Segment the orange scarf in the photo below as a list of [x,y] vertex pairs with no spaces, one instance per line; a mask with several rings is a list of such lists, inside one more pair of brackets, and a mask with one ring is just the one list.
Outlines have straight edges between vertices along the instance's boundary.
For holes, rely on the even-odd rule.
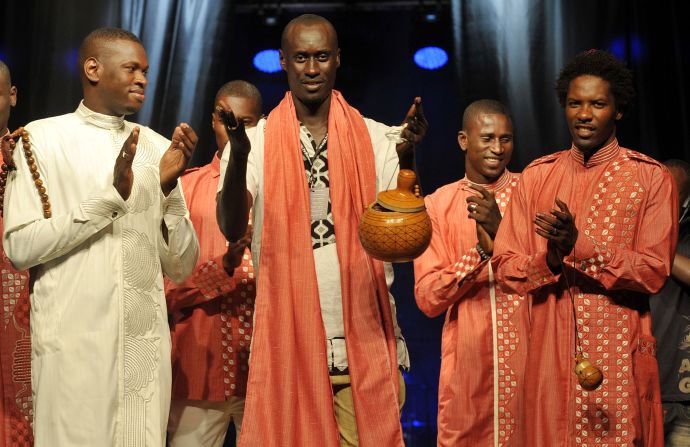
[[[328,368],[325,334],[321,313],[312,247],[309,195],[300,148],[299,127],[291,94],[287,93],[284,99],[268,116],[265,133],[264,218],[258,292],[255,307],[256,319],[250,364],[249,382],[240,445],[268,447],[274,446],[339,447],[339,436],[333,410],[333,397]],[[357,229],[364,207],[376,199],[376,178],[373,151],[367,127],[358,111],[348,105],[337,91],[332,92],[329,115],[328,140],[330,189],[340,270],[346,345],[360,445],[364,447],[391,447],[403,445],[398,406],[398,370],[396,344],[383,264],[367,257],[358,239]]]

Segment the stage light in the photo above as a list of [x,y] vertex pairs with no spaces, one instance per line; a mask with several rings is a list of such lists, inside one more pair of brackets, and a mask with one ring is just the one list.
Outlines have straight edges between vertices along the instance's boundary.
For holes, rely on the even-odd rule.
[[65,67],[70,73],[75,74],[79,72],[78,61],[78,48],[72,48],[67,50],[64,54],[64,59]]
[[256,53],[253,59],[253,63],[256,69],[262,72],[267,73],[275,73],[281,71],[279,50],[274,49],[265,49]]
[[421,68],[429,70],[435,70],[444,66],[448,61],[448,54],[444,49],[434,46],[427,46],[416,51],[413,57],[416,64]]
[[434,23],[438,21],[438,14],[435,12],[429,12],[424,15],[424,20],[429,23]]
[[436,70],[445,66],[449,61],[449,55],[448,51],[452,45],[452,28],[450,23],[448,6],[438,2],[420,2],[419,9],[413,19],[410,35],[409,50],[415,64],[419,67],[426,70]]
[[279,24],[282,13],[282,9],[280,3],[275,7],[271,7],[265,8],[262,6],[260,6],[257,12],[257,16],[260,22],[263,26],[271,28],[276,26]]
[[644,47],[642,40],[637,36],[623,36],[615,38],[608,46],[608,51],[619,59],[628,59],[639,60],[643,57]]

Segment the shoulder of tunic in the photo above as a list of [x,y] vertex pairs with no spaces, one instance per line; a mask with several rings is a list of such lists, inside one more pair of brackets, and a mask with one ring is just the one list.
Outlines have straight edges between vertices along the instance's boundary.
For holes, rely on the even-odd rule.
[[510,183],[516,183],[520,181],[522,174],[523,173],[517,172],[519,173],[511,172],[509,170],[510,178]]
[[462,184],[467,184],[467,182],[462,179],[455,182],[444,185],[436,189],[433,193],[429,194],[424,197],[426,207],[437,205],[452,200],[457,193],[468,195],[470,194],[462,191],[461,188]]
[[388,131],[389,130],[391,126],[385,124],[377,121],[373,119],[360,115],[364,121],[367,127],[371,130],[378,130],[384,132]]
[[455,192],[459,188],[462,183],[467,184],[467,181],[461,179],[456,181],[439,187],[432,193],[425,197],[434,198],[446,194],[450,191],[451,192]]
[[35,131],[43,132],[46,131],[52,131],[56,129],[63,129],[63,126],[80,122],[74,113],[67,114],[49,117],[33,121],[24,126],[26,130],[30,132]]
[[530,163],[528,165],[525,169],[525,171],[539,165],[548,164],[553,163],[561,157],[563,153],[568,151],[559,151],[554,153],[546,155],[536,159]]
[[74,113],[71,113],[62,115],[45,118],[33,121],[24,126],[25,130],[29,133],[31,142],[34,150],[37,154],[42,154],[45,152],[51,152],[54,148],[56,144],[72,137],[78,138],[79,134],[79,127],[82,122]]
[[183,175],[187,176],[185,175],[191,174],[200,170],[201,168],[202,167],[199,166],[195,167],[187,168],[183,174]]
[[663,164],[649,156],[633,150],[625,148],[621,148],[624,153],[628,158],[645,163],[658,166],[659,167],[665,167]]

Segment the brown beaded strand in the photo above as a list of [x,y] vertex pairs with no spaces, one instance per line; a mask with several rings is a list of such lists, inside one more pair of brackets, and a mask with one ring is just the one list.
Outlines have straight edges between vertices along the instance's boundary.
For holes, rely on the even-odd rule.
[[[37,189],[42,204],[44,217],[49,218],[52,216],[51,207],[47,191],[41,179],[31,147],[29,134],[22,126],[9,136],[13,140],[21,135],[23,151],[31,174]],[[4,198],[5,188],[9,171],[17,169],[9,160],[1,165],[0,180],[0,216],[3,212]],[[11,151],[14,149],[14,145],[12,145]]]

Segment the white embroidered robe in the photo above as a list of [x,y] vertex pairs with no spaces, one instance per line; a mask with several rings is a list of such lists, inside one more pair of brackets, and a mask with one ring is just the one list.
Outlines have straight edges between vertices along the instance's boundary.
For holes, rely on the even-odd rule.
[[[31,137],[31,148],[52,206],[52,218],[44,219],[42,205],[20,144],[13,156],[19,170],[10,174],[5,197],[5,251],[17,268],[31,268],[32,381],[34,389],[34,429],[36,446],[160,446],[164,445],[171,390],[170,344],[162,272],[179,282],[192,271],[199,254],[198,242],[179,186],[166,198],[160,190],[159,161],[170,141],[142,125],[133,167],[134,181],[131,195],[125,202],[112,185],[114,162],[134,125],[120,117],[105,116],[91,111],[81,103],[75,113],[36,121],[26,127]],[[168,227],[168,243],[162,238],[161,221]]]

